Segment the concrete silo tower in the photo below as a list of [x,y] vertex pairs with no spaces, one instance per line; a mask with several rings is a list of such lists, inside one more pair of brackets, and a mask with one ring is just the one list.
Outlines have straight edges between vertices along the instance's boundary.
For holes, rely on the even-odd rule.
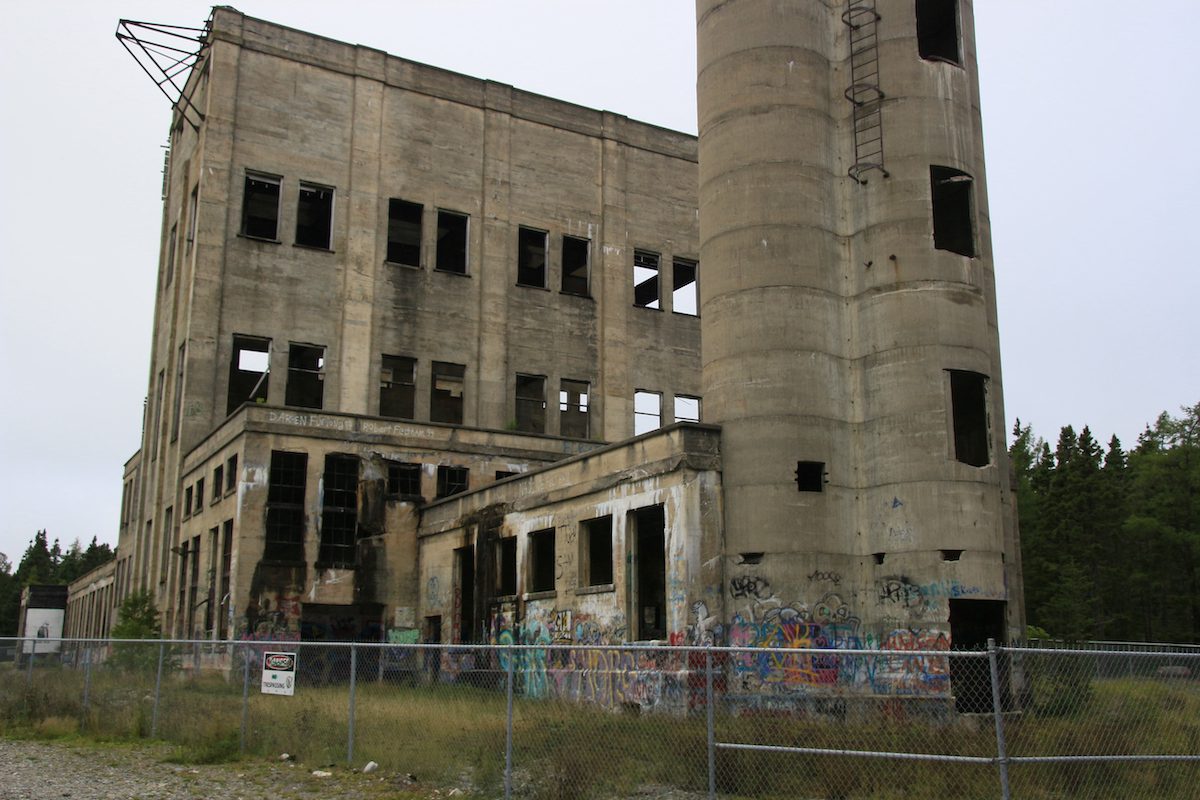
[[[706,420],[721,424],[729,587],[725,599],[731,641],[742,644],[764,636],[764,620],[806,619],[806,632],[830,643],[902,647],[893,638],[905,631],[910,647],[968,646],[1016,636],[1023,626],[1019,557],[1009,483],[972,9],[967,0],[697,0],[702,352]],[[924,685],[935,693],[949,690],[934,676]],[[876,686],[878,692],[909,691],[903,687]]]

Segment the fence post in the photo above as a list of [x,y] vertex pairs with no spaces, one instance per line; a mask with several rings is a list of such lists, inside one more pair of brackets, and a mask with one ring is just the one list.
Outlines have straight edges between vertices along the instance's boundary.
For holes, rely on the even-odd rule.
[[90,689],[92,670],[92,651],[91,647],[85,647],[84,651],[85,669],[85,677],[82,702],[83,723],[86,729],[86,723],[90,700]]
[[705,651],[705,674],[707,746],[708,794],[710,800],[715,800],[716,794],[715,734],[714,717],[714,701],[712,653],[710,645]]
[[511,644],[509,645],[506,669],[506,732],[505,755],[504,788],[504,800],[511,800],[512,792],[512,761],[513,741],[514,655]]
[[998,662],[998,649],[994,639],[989,638],[987,642],[990,671],[994,721],[997,741],[997,757],[1003,800],[1010,800],[1011,796],[1010,791],[1008,769],[1008,761],[1003,723],[1003,714],[1001,704],[1000,677]]
[[350,670],[349,693],[348,726],[347,761],[348,768],[352,767],[353,761],[355,726],[356,685],[357,663],[357,652],[355,644],[350,643]]
[[243,648],[244,674],[242,709],[242,713],[239,743],[239,753],[244,756],[246,748],[247,727],[248,717],[248,703],[250,679],[250,660],[249,653]]
[[160,642],[158,652],[153,706],[152,713],[152,721],[150,734],[151,738],[157,738],[157,734],[160,706],[161,685],[163,669],[165,657],[165,643]]

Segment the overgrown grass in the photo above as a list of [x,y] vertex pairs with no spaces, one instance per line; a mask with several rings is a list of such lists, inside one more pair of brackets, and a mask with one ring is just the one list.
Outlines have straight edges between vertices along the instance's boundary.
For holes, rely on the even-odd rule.
[[[539,800],[587,800],[656,792],[646,787],[669,787],[701,796],[707,791],[707,732],[703,712],[684,716],[603,710],[593,706],[517,697],[515,703],[513,733],[514,795]],[[412,773],[422,784],[461,788],[467,796],[498,796],[504,776],[506,700],[503,692],[448,684],[403,687],[362,681],[356,691],[354,766],[373,760],[390,773]],[[1090,682],[1064,699],[1066,682],[1034,688],[1061,694],[1004,719],[1009,755],[1200,754],[1200,684],[1134,679]],[[769,799],[774,798],[995,798],[1000,790],[995,765],[915,761],[722,749],[716,750],[716,781],[722,797]],[[153,717],[154,676],[144,671],[93,670],[87,710],[82,705],[84,680],[82,671],[39,666],[26,687],[26,673],[0,666],[0,733],[44,738],[77,737],[114,741],[148,738]],[[963,717],[947,711],[940,719],[851,714],[841,718],[785,715],[717,716],[716,741],[816,748],[948,754],[989,758],[995,755],[995,734],[990,715]],[[346,686],[300,687],[294,697],[263,696],[252,685],[246,715],[247,756],[272,759],[285,751],[312,768],[347,764],[348,702]],[[168,758],[185,763],[215,763],[239,758],[243,682],[210,675],[194,680],[177,676],[163,680],[157,737],[175,746]],[[1192,798],[1200,781],[1200,766],[1193,763],[1100,763],[1012,764],[1013,797],[1040,800],[1118,796]]]

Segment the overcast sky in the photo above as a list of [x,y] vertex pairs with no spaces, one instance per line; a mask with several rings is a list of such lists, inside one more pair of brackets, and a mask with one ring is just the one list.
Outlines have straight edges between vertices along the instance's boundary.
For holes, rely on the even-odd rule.
[[[1193,1],[1165,0],[1141,11],[1124,0],[976,0],[976,19],[1008,429],[1016,416],[1053,443],[1062,425],[1089,426],[1101,441],[1116,433],[1128,447],[1157,413],[1200,401],[1200,266],[1185,241],[1196,238],[1196,97],[1200,70],[1194,57]],[[113,36],[119,18],[201,27],[210,10],[203,1],[81,0],[40,3],[6,0],[0,47],[0,330],[5,355],[0,383],[0,550],[17,562],[37,528],[63,541],[116,541],[122,465],[138,446],[146,390],[159,228],[162,157],[170,106]],[[694,0],[402,0],[330,3],[326,0],[233,0],[240,11],[298,28],[679,130],[695,133]]]

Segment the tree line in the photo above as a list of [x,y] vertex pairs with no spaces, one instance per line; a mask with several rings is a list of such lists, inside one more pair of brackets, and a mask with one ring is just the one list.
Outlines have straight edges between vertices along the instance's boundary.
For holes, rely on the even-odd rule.
[[15,570],[7,556],[0,552],[0,636],[16,636],[21,589],[31,584],[68,584],[113,558],[113,550],[108,544],[99,544],[95,536],[85,549],[77,538],[64,552],[57,537],[50,546],[46,530],[39,530],[31,541]]
[[1070,426],[1062,428],[1054,448],[1016,420],[1010,454],[1015,474],[1027,620],[1056,639],[1200,643],[1200,403],[1196,403],[1176,418],[1165,412],[1139,436],[1136,446],[1127,453],[1116,435],[1103,448],[1086,426],[1078,433]]

